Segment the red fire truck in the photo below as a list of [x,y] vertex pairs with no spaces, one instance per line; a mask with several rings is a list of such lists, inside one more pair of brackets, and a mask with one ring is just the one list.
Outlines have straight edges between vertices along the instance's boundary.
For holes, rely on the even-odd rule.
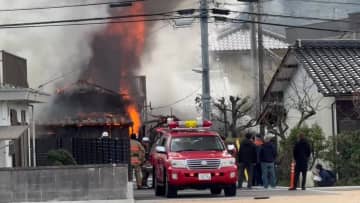
[[157,141],[151,153],[150,159],[154,169],[154,183],[155,195],[160,196],[173,197],[177,197],[177,191],[190,188],[193,189],[210,189],[212,195],[220,194],[224,190],[225,196],[236,196],[236,184],[238,175],[236,162],[232,155],[228,153],[228,150],[233,150],[232,146],[226,146],[220,136],[215,132],[210,130],[211,122],[207,121],[172,121],[168,123],[168,128],[161,128],[157,129],[159,139]]

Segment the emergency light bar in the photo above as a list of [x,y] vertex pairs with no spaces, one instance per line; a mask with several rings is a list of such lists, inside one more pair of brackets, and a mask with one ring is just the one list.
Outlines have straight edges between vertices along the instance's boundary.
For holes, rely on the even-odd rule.
[[171,129],[180,129],[178,128],[185,129],[189,129],[204,128],[208,128],[212,126],[212,122],[207,120],[198,120],[200,121],[194,120],[188,120],[186,121],[169,121],[168,123],[168,127]]

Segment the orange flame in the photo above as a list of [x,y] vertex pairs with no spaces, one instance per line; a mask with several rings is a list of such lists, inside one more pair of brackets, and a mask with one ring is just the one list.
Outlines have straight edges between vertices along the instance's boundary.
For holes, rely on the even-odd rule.
[[[126,107],[126,111],[130,118],[133,123],[133,128],[131,129],[129,129],[129,134],[134,133],[138,135],[139,133],[140,128],[141,124],[141,116],[138,109],[136,105],[132,103]],[[121,89],[120,92],[122,95],[123,99],[125,99],[129,101],[132,101],[131,95],[129,93],[128,89]]]
[[[138,135],[141,124],[141,118],[138,107],[135,103],[136,99],[134,98],[129,85],[129,80],[131,80],[131,76],[135,69],[139,64],[141,55],[144,49],[146,28],[145,22],[141,22],[145,17],[138,17],[136,18],[132,18],[132,20],[140,20],[140,22],[124,23],[115,24],[111,24],[107,27],[106,34],[110,36],[114,36],[118,37],[120,45],[125,52],[120,57],[121,62],[120,73],[121,80],[120,81],[120,93],[125,100],[130,101],[130,104],[125,108],[128,114],[133,123],[133,131],[129,131]],[[134,14],[139,14],[144,13],[145,9],[143,4],[140,2],[134,4],[130,7],[125,10],[121,9],[119,10],[119,14],[123,15]]]
[[[124,55],[120,57],[122,61],[121,62],[124,67],[120,67],[121,72],[121,76],[124,77],[129,76],[129,72],[126,72],[132,68],[138,68],[136,67],[131,67],[139,64],[132,64],[133,60],[128,59],[138,59],[135,61],[139,62],[144,49],[146,28],[145,22],[141,22],[141,20],[144,20],[144,17],[136,17],[131,20],[139,20],[140,22],[125,23],[113,24],[109,25],[106,34],[112,36],[118,36],[119,38],[120,45],[122,49],[127,51]],[[141,3],[135,3],[132,7],[128,8],[125,14],[139,14],[144,13],[144,5]],[[121,15],[124,15],[124,11],[122,10]]]
[[135,105],[132,104],[127,107],[127,111],[130,117],[130,118],[133,122],[133,133],[138,134],[139,134],[139,132],[141,124],[141,118],[139,113],[138,110]]

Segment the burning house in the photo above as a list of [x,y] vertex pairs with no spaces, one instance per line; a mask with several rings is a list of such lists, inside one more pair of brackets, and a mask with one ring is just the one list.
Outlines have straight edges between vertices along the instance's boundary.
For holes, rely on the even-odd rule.
[[[146,85],[144,76],[138,76],[141,64],[141,58],[147,48],[153,46],[146,39],[154,23],[143,21],[145,17],[134,17],[131,23],[123,23],[113,22],[108,24],[100,31],[94,35],[91,43],[92,55],[89,61],[81,66],[82,70],[75,83],[64,80],[63,84],[57,84],[58,89],[50,108],[38,123],[37,130],[38,141],[37,154],[37,165],[48,165],[47,154],[51,149],[68,149],[79,164],[116,163],[128,163],[129,153],[129,133],[139,134],[143,123],[144,111],[146,104]],[[158,0],[158,3],[134,2],[131,7],[121,8],[109,8],[109,14],[113,16],[128,15],[147,13],[176,7],[179,3],[178,1]],[[109,135],[106,139],[102,137],[103,132]],[[112,21],[120,21],[115,19]]]
[[[121,163],[128,163],[129,134],[133,133],[138,134],[141,118],[136,108],[141,109],[146,97],[140,95],[136,98],[137,103],[133,103],[130,96],[124,93],[117,92],[86,81],[79,81],[62,89],[58,89],[50,111],[48,114],[47,119],[39,122],[37,128],[37,165],[50,165],[47,157],[48,151],[56,149],[65,149],[73,154],[76,161],[80,164]],[[134,77],[133,80],[138,80],[139,85],[146,80],[144,77]],[[105,131],[108,137],[103,137]]]
[[[50,109],[38,124],[37,129],[38,142],[37,153],[37,165],[49,165],[47,155],[50,150],[57,149],[65,149],[71,152],[78,164],[123,163],[129,163],[129,133],[139,134],[142,123],[143,108],[146,103],[146,85],[144,76],[136,76],[140,65],[140,58],[143,53],[146,29],[145,22],[141,22],[122,24],[111,23],[101,32],[96,34],[91,45],[93,50],[93,56],[80,75],[78,81],[69,85],[58,85],[62,87],[57,90]],[[144,13],[144,4],[136,3],[131,7],[121,10],[121,15],[128,13]],[[113,15],[118,15],[116,8]],[[104,131],[108,137],[104,138]]]

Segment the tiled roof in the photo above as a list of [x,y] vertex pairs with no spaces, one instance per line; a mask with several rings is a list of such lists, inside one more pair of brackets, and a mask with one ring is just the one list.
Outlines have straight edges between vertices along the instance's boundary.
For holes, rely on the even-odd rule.
[[360,88],[360,40],[305,40],[301,41],[298,41],[294,49],[296,57],[299,63],[302,64],[317,86],[319,90],[319,92],[325,95],[332,95],[351,94]]
[[[237,28],[221,35],[218,37],[210,38],[210,41],[209,46],[211,51],[233,51],[250,50],[251,48],[251,42],[250,37],[251,33],[249,29],[245,28]],[[289,45],[283,40],[278,37],[273,36],[267,32],[264,32],[263,38],[264,46],[265,48],[270,49],[287,49]]]
[[75,92],[79,94],[81,93],[94,92],[102,93],[106,93],[114,95],[118,95],[121,94],[114,91],[101,86],[91,82],[84,80],[80,80],[76,82],[69,84],[66,86],[62,88],[57,89],[56,92],[58,94],[72,94]]
[[47,126],[76,126],[80,127],[87,126],[122,126],[127,127],[133,123],[130,121],[122,115],[101,112],[97,113],[98,112],[91,112],[93,113],[85,114],[86,113],[79,114],[73,117],[67,117],[60,119],[52,118],[54,119],[48,119],[45,121],[41,121],[36,124]]

